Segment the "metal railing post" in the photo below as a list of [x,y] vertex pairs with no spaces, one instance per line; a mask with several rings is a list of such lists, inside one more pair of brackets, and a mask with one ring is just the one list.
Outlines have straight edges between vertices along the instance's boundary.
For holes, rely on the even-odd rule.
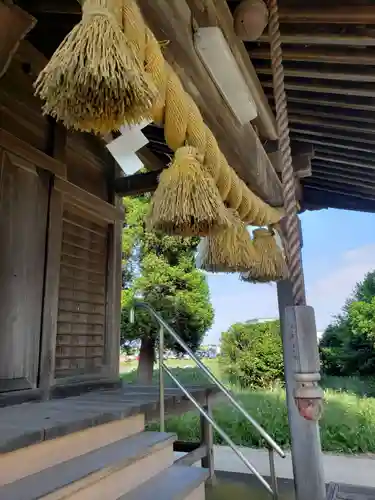
[[275,463],[275,459],[274,452],[273,448],[269,447],[268,448],[269,459],[270,471],[271,482],[273,493],[273,500],[278,500],[279,498],[278,486],[276,474]]
[[160,325],[159,334],[159,402],[160,428],[160,432],[165,432],[165,401],[164,378],[163,364],[164,354],[164,329],[163,325]]
[[[215,479],[214,452],[213,448],[214,442],[213,428],[211,424],[204,416],[205,415],[200,414],[201,430],[201,444],[204,444],[206,447],[206,456],[202,458],[201,463],[202,467],[208,469],[209,473],[209,478],[212,485]],[[206,403],[203,408],[207,414],[212,418],[212,410],[209,395],[206,399]]]

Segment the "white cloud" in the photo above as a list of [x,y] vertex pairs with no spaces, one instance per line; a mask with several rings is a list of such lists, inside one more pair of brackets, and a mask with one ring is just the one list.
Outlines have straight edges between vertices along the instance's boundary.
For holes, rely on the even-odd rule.
[[[208,281],[210,286],[212,303],[215,309],[215,323],[207,338],[211,341],[217,341],[221,332],[225,331],[231,324],[248,320],[254,318],[269,318],[278,316],[276,285],[254,285],[240,282],[237,275],[221,275],[208,275]],[[338,314],[345,301],[352,291],[356,283],[361,280],[368,271],[375,268],[375,243],[345,252],[338,256],[330,273],[326,274],[323,278],[319,277],[306,283],[307,289],[308,302],[315,310],[318,331],[324,330],[334,315]]]
[[337,265],[332,272],[310,284],[307,284],[307,292],[309,304],[315,308],[318,329],[324,329],[330,321],[332,317],[340,311],[346,300],[353,290],[357,282],[363,279],[364,275],[369,271],[375,268],[375,244],[369,245],[345,252],[338,258]]

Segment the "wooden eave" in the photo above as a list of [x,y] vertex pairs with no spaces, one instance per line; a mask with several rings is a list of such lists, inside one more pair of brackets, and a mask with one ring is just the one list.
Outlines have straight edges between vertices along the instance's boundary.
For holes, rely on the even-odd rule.
[[[375,212],[375,71],[373,67],[375,58],[375,3],[370,0],[316,0],[310,3],[303,0],[279,0],[284,66],[292,146],[311,144],[316,152],[312,160],[312,176],[302,179],[304,208],[313,209],[330,207]],[[266,32],[257,43],[244,42],[272,108],[274,109],[273,89],[268,36]],[[233,11],[239,0],[228,0],[229,7]]]

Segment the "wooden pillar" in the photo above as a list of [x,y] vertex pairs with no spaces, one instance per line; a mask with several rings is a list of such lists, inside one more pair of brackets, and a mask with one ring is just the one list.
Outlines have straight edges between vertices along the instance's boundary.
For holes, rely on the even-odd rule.
[[[110,228],[110,239],[109,243],[107,285],[106,314],[107,318],[106,327],[106,356],[105,363],[109,368],[109,375],[114,378],[118,378],[119,374],[120,342],[121,312],[122,269],[122,241],[123,219],[118,218]],[[117,209],[122,211],[122,198],[116,196],[114,202]]]
[[51,183],[50,194],[47,236],[48,240],[47,243],[43,308],[42,339],[40,364],[39,385],[43,394],[43,399],[48,399],[50,395],[50,389],[54,382],[56,341],[58,312],[58,304],[60,269],[61,250],[62,234],[62,213],[63,205],[62,194],[53,188],[53,179]]
[[312,365],[316,355],[312,342],[317,342],[315,323],[309,327],[307,333],[314,338],[305,343],[298,341],[297,325],[291,321],[291,311],[293,304],[292,286],[289,279],[278,283],[277,288],[280,319],[283,347],[286,389],[289,425],[291,438],[291,446],[296,500],[325,500],[325,489],[319,428],[318,422],[306,419],[301,416],[295,402],[295,392],[297,388],[295,374],[301,370],[301,361],[307,360]]
[[[62,193],[54,188],[54,176],[51,176],[49,190],[49,205],[47,235],[45,270],[43,302],[39,379],[39,386],[42,391],[43,399],[48,399],[50,396],[50,389],[54,382],[55,370],[55,358],[57,331],[58,305],[62,236],[62,227],[63,197]],[[46,150],[49,155],[65,163],[67,133],[64,127],[50,119],[49,122],[49,133]]]

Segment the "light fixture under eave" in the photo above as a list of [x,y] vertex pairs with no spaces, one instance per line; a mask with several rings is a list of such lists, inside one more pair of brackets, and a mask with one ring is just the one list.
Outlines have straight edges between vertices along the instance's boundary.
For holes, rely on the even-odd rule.
[[220,28],[216,27],[204,27],[198,29],[195,34],[194,41],[196,50],[207,70],[234,114],[242,125],[243,125],[255,119],[257,115],[257,109],[248,86],[235,59],[231,50]]

